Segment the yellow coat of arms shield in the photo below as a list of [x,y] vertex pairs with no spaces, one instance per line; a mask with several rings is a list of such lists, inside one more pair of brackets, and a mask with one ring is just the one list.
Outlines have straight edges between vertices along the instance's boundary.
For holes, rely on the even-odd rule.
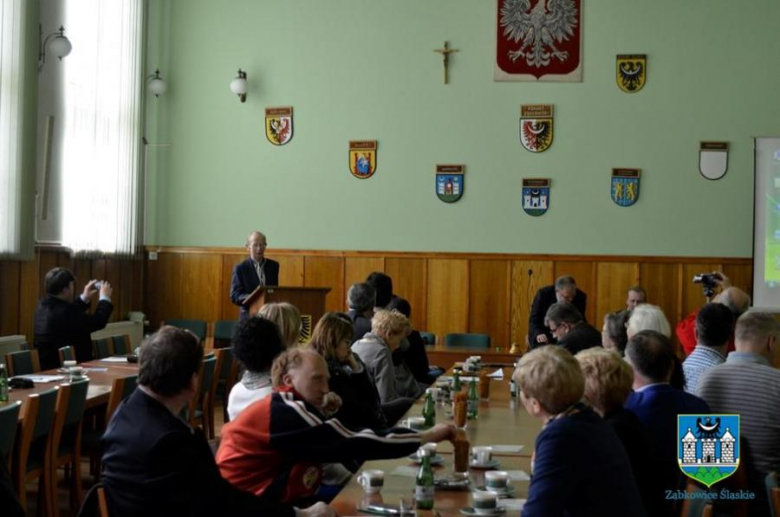
[[635,93],[641,90],[645,85],[647,74],[647,56],[643,54],[639,55],[617,55],[616,60],[616,79],[618,87],[623,91],[627,93]]

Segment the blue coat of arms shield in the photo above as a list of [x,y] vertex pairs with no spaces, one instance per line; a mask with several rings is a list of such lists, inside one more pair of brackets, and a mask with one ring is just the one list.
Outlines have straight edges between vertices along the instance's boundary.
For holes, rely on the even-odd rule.
[[611,198],[617,205],[625,207],[635,204],[639,196],[639,192],[641,172],[639,169],[624,169],[613,169],[611,183]]
[[739,466],[741,453],[740,440],[740,416],[735,414],[703,414],[701,415],[678,415],[678,432],[677,453],[678,463],[683,473],[709,487],[733,474]]
[[544,214],[549,207],[550,199],[550,179],[523,179],[522,198],[522,202],[523,210],[528,214],[532,216],[540,216]]
[[438,198],[445,202],[450,203],[457,201],[462,197],[464,188],[464,171],[465,167],[462,165],[436,165],[436,193]]

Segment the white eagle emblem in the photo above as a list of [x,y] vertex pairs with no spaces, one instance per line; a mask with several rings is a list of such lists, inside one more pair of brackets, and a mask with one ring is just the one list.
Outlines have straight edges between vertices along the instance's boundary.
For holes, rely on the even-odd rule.
[[568,52],[561,51],[555,46],[570,39],[574,34],[574,30],[577,25],[577,9],[574,0],[538,0],[532,8],[530,0],[504,0],[501,9],[501,17],[500,24],[507,39],[521,44],[517,50],[508,52],[508,56],[513,62],[520,58],[524,58],[528,66],[540,68],[548,66],[553,56],[563,63],[569,58]]

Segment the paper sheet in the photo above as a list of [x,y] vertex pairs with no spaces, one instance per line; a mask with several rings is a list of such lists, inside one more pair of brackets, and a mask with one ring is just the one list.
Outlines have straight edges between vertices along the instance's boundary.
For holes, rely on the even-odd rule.
[[419,468],[415,467],[405,466],[396,466],[388,475],[392,475],[404,477],[409,477],[416,478]]
[[20,375],[15,377],[20,377],[28,379],[36,383],[46,383],[59,381],[65,379],[65,376],[59,375],[50,375],[30,374],[25,375]]
[[499,499],[496,504],[500,507],[506,508],[508,510],[522,510],[523,507],[527,499]]
[[125,356],[113,356],[111,357],[107,357],[99,360],[102,362],[117,363],[127,363],[127,357]]
[[511,481],[530,481],[530,475],[526,472],[522,470],[509,470],[507,472]]
[[524,449],[524,445],[491,445],[492,449],[494,453],[519,453]]
[[488,375],[488,377],[496,379],[503,379],[504,377],[503,369],[501,368],[500,368]]

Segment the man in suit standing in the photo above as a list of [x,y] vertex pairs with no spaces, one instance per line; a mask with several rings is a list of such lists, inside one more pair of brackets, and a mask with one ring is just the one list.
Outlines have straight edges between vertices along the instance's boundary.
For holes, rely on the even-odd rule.
[[263,233],[256,231],[250,234],[246,242],[246,248],[249,253],[249,258],[234,267],[232,276],[231,291],[231,301],[241,309],[240,317],[243,321],[248,315],[248,308],[243,305],[247,297],[259,286],[278,286],[279,263],[264,256],[267,245],[266,237]]
[[625,408],[635,414],[648,431],[651,440],[650,453],[651,462],[648,468],[659,483],[658,491],[652,499],[653,507],[650,515],[672,515],[672,500],[665,499],[665,490],[675,490],[682,487],[682,473],[678,467],[677,454],[677,417],[681,414],[710,414],[710,408],[705,401],[670,384],[674,367],[675,352],[668,338],[659,332],[645,329],[633,336],[628,342],[625,353],[625,359],[632,368],[634,374],[633,391],[626,400]]
[[[74,300],[75,290],[75,276],[66,268],[54,268],[48,272],[45,278],[45,296],[39,303],[34,314],[34,343],[39,352],[41,368],[45,370],[60,367],[58,348],[66,346],[73,346],[75,350],[76,360],[82,362],[93,359],[91,333],[102,329],[106,326],[113,310],[111,302],[112,288],[108,282],[92,280],[87,283],[81,295]],[[99,292],[100,298],[94,314],[87,313],[92,297]]]
[[531,349],[553,343],[553,336],[546,324],[545,317],[550,307],[555,303],[571,303],[583,316],[585,322],[586,300],[586,294],[578,289],[574,278],[570,276],[562,276],[557,279],[554,284],[540,289],[535,296],[530,313],[528,342]]

